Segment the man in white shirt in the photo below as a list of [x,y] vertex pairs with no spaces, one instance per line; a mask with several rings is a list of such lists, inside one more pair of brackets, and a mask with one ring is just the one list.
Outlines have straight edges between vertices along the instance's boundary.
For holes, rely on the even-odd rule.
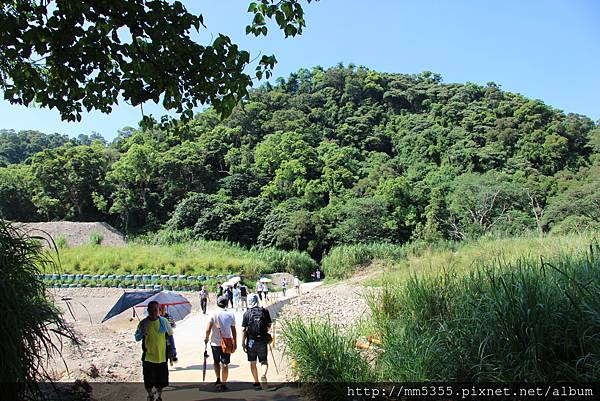
[[233,343],[233,352],[237,347],[237,335],[235,325],[235,316],[233,312],[225,309],[227,305],[227,298],[221,295],[217,300],[217,305],[219,308],[211,317],[206,330],[205,345],[209,340],[209,336],[213,357],[213,363],[216,379],[215,386],[220,390],[227,390],[226,383],[228,376],[228,366],[230,362],[231,353],[224,353],[221,347],[221,338],[232,339]]
[[263,293],[262,295],[263,289],[263,284],[259,281],[257,281],[256,284],[256,292],[258,295],[260,300],[262,301],[263,297]]
[[300,282],[297,276],[295,276],[294,279],[293,284],[294,282],[294,287],[297,291],[297,295],[300,295]]

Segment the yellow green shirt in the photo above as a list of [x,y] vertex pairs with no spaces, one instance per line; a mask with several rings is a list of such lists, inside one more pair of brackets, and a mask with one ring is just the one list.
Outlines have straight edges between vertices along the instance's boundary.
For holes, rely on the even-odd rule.
[[146,348],[145,361],[153,363],[163,363],[167,361],[166,354],[166,342],[165,333],[160,333],[160,318],[152,322],[149,318],[146,323],[148,332],[148,334],[145,338],[145,346]]

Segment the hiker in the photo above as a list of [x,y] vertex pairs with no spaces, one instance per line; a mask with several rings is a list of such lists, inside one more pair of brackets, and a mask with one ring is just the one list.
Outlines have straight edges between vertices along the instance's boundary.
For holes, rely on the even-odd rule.
[[297,295],[300,295],[300,282],[297,276],[294,276],[294,288],[296,289],[297,293]]
[[315,273],[316,277],[316,280],[319,281],[321,280],[321,272],[318,268]]
[[240,299],[241,307],[245,308],[246,309],[248,308],[247,299],[248,293],[248,289],[246,285],[242,282],[240,284]]
[[288,284],[286,279],[284,278],[283,278],[280,284],[282,289],[283,295],[285,298],[286,294],[287,286]]
[[[169,359],[171,366],[174,363],[178,362],[177,353],[173,334],[167,337],[167,358]],[[165,318],[169,323],[173,330],[176,326],[174,318],[170,315],[168,313],[167,309],[165,305],[160,305],[159,312],[161,316]]]
[[259,281],[257,281],[256,284],[256,292],[258,295],[261,301],[262,301],[262,283]]
[[217,282],[217,286],[216,297],[217,298],[223,295],[223,288],[220,282]]
[[219,310],[212,314],[207,328],[204,342],[207,344],[210,337],[210,342],[213,358],[213,365],[216,377],[215,385],[218,390],[227,390],[228,366],[230,362],[231,353],[233,353],[237,347],[237,335],[235,325],[235,316],[233,311],[229,311],[225,309],[228,302],[226,296],[220,296],[217,300],[217,304]]
[[[249,297],[249,302],[250,308],[244,313],[242,322],[243,332],[242,348],[247,354],[248,361],[250,362],[250,367],[254,380],[253,386],[257,387],[260,386],[263,390],[268,388],[267,380],[268,362],[267,358],[268,354],[268,347],[272,339],[271,335],[267,332],[270,330],[272,321],[268,310],[259,306],[259,297],[254,294]],[[261,376],[259,381],[256,363],[257,358],[261,365]]]
[[148,394],[147,401],[162,401],[162,391],[169,383],[169,374],[167,362],[167,336],[173,334],[172,329],[167,319],[159,315],[159,304],[155,301],[150,301],[147,306],[148,316],[141,321],[138,325],[135,334],[135,341],[142,341],[142,353],[144,385]]
[[263,283],[262,287],[263,289],[263,293],[264,299],[268,301],[269,300],[268,296],[269,292],[268,283]]
[[225,291],[225,294],[227,299],[227,303],[228,305],[230,304],[233,309],[233,292],[231,287],[229,286],[228,286]]
[[240,288],[239,290],[238,285],[237,282],[234,286],[233,291],[233,300],[236,312],[238,310],[240,303]]
[[202,286],[199,294],[200,300],[200,304],[203,314],[206,314],[207,305],[209,294],[205,287],[206,286]]

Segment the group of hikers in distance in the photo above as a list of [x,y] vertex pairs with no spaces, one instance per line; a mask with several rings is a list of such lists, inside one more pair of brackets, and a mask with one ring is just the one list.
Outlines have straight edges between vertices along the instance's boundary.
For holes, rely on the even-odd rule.
[[[241,281],[232,286],[223,287],[219,282],[217,289],[216,298],[217,310],[211,314],[205,332],[204,342],[205,346],[205,357],[208,357],[207,350],[209,342],[213,358],[213,366],[216,378],[215,386],[217,390],[227,390],[227,382],[231,355],[238,347],[235,313],[239,308],[243,309],[241,349],[246,353],[253,379],[253,387],[267,389],[268,355],[268,347],[272,340],[270,333],[272,321],[268,310],[260,306],[260,300],[268,300],[268,285],[258,280],[255,293],[249,293],[248,287]],[[162,401],[162,392],[169,382],[168,362],[177,362],[177,353],[173,336],[174,322],[163,307],[154,301],[147,305],[148,316],[139,322],[135,335],[136,342],[142,340],[142,365],[144,385],[148,394],[148,401]],[[209,293],[203,285],[199,295],[202,313],[206,316]],[[292,281],[296,292],[300,296],[300,281],[296,275]],[[279,283],[285,297],[288,284],[285,278]],[[260,364],[260,378],[257,365],[257,359]]]

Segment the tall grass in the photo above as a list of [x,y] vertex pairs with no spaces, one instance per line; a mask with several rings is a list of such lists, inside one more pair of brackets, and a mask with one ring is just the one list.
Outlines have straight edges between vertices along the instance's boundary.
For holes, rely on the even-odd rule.
[[212,275],[238,273],[250,276],[280,271],[286,271],[306,277],[307,273],[316,269],[317,264],[307,253],[294,251],[290,252],[272,249],[247,249],[230,243],[213,241],[195,241],[164,246],[134,243],[124,247],[82,246],[63,249],[60,253],[64,273],[107,274],[167,274]]
[[353,275],[357,270],[370,264],[373,260],[378,259],[386,261],[396,261],[402,259],[405,255],[405,249],[400,245],[385,243],[374,243],[372,244],[366,244],[344,245],[333,248],[322,260],[322,266],[325,276],[335,278],[347,278]]
[[[536,259],[541,257],[550,258],[564,254],[581,255],[585,253],[588,245],[598,237],[598,232],[588,232],[583,234],[536,236],[538,235],[526,235],[515,237],[501,237],[487,236],[475,240],[459,242],[451,241],[441,241],[433,244],[417,243],[411,243],[403,246],[405,257],[394,259],[392,264],[388,264],[391,276],[395,281],[405,281],[414,275],[435,275],[444,270],[455,272],[460,275],[469,273],[475,266],[493,261],[506,264],[514,262],[522,258]],[[368,282],[373,286],[382,286],[390,277],[381,277]]]
[[60,311],[46,298],[44,283],[37,277],[41,269],[56,270],[57,266],[54,260],[40,245],[41,238],[29,238],[15,230],[9,223],[0,220],[0,295],[0,302],[3,312],[0,321],[0,331],[3,336],[0,346],[0,383],[4,385],[1,399],[36,399],[41,395],[37,382],[50,379],[46,371],[46,364],[50,356],[56,353],[60,354],[60,347],[63,337],[76,341],[75,335],[63,320]]
[[411,380],[504,381],[594,381],[600,377],[600,259],[600,248],[594,244],[585,254],[572,251],[550,258],[521,257],[510,261],[477,262],[466,271],[456,269],[433,275],[415,276],[384,288],[378,302],[372,302],[373,315],[383,336],[385,351],[378,362],[377,379],[399,381]]
[[308,391],[318,391],[318,394],[311,394],[314,398],[326,400],[346,399],[346,383],[366,383],[371,381],[371,372],[367,361],[355,348],[356,336],[352,334],[342,334],[337,327],[329,321],[320,322],[312,321],[305,323],[300,318],[284,321],[282,335],[289,355],[293,360],[292,367],[300,382],[308,384]]

